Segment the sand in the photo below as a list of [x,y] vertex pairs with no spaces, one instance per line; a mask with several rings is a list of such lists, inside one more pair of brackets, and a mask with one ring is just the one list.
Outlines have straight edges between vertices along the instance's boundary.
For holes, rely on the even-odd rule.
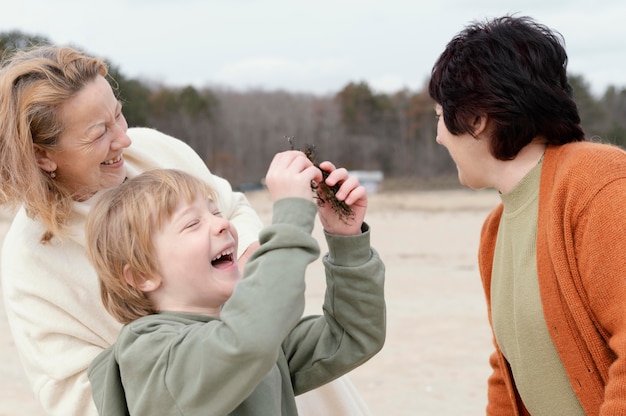
[[[367,219],[372,229],[372,243],[386,263],[387,338],[384,348],[379,354],[350,374],[350,378],[361,393],[375,416],[431,415],[450,416],[483,414],[486,403],[486,380],[489,374],[488,356],[491,351],[491,337],[486,316],[486,308],[477,268],[477,250],[480,228],[486,215],[499,201],[497,194],[492,191],[453,190],[400,193],[383,192],[371,195]],[[25,380],[9,330],[3,304],[0,314],[0,416],[44,416]],[[308,269],[306,313],[319,313],[324,289],[324,278],[320,260]],[[267,223],[271,219],[271,206],[268,194],[262,190],[247,194],[251,203]],[[0,215],[0,239],[8,225],[8,220]],[[325,251],[319,222],[314,232]]]

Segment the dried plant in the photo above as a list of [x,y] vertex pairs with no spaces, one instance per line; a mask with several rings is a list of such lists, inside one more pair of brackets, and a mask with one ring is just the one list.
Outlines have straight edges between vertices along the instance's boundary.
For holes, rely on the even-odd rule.
[[319,184],[312,182],[311,186],[317,197],[317,203],[321,206],[327,202],[331,204],[336,213],[338,214],[340,219],[344,222],[355,215],[352,208],[343,201],[338,200],[335,195],[341,185],[328,186],[325,181],[329,174],[328,172],[320,168],[316,159],[317,155],[315,145],[310,144],[306,144],[303,149],[296,149],[292,137],[285,136],[290,146],[290,150],[301,150],[307,157],[322,173],[323,179]]

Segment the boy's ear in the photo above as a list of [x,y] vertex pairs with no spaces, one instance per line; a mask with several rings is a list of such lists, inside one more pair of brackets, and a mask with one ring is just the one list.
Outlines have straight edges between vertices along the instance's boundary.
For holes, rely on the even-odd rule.
[[157,277],[153,276],[147,276],[140,273],[135,273],[130,267],[130,265],[126,264],[123,270],[124,279],[129,285],[142,292],[151,292],[159,288],[161,284],[161,280]]
[[49,152],[37,144],[33,144],[33,148],[36,160],[38,167],[47,172],[53,172],[57,169],[57,165],[55,161],[51,158]]

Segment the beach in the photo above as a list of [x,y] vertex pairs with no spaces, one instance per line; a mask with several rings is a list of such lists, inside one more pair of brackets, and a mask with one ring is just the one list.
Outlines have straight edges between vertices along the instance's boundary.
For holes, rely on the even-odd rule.
[[[348,375],[365,400],[374,416],[434,415],[449,416],[485,414],[487,377],[490,373],[488,357],[492,349],[491,334],[487,321],[486,308],[477,265],[477,252],[480,229],[485,216],[500,201],[496,191],[447,190],[438,191],[388,192],[384,191],[370,195],[366,222],[370,225],[372,246],[378,251],[386,266],[387,338],[384,348],[373,358]],[[10,333],[3,304],[0,312],[0,416],[44,416],[25,379]],[[320,314],[325,284],[322,264],[320,259],[307,269],[306,314]],[[266,190],[246,193],[250,202],[267,224],[271,219],[271,202]],[[326,248],[318,220],[314,232],[324,253]],[[9,217],[4,215],[0,224],[0,239],[9,225]]]

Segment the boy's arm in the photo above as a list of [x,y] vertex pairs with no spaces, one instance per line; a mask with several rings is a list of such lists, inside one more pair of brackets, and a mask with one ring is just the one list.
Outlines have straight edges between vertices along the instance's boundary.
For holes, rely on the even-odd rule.
[[339,236],[326,234],[329,251],[323,260],[326,271],[327,288],[323,308],[324,315],[304,318],[290,334],[283,344],[283,348],[288,359],[296,394],[300,394],[326,383],[350,371],[365,362],[379,351],[384,344],[386,329],[386,312],[384,296],[384,282],[385,268],[376,251],[370,247],[370,231],[368,226],[364,223],[361,234],[353,236]]
[[[283,346],[288,359],[295,390],[297,394],[313,389],[346,373],[367,360],[382,348],[385,337],[385,305],[383,292],[384,266],[376,252],[370,248],[370,229],[363,221],[367,206],[367,194],[356,177],[351,177],[345,168],[336,168],[331,162],[323,162],[319,167],[327,173],[324,184],[336,190],[334,203],[328,200],[318,204],[318,210],[329,249],[323,260],[326,272],[327,288],[324,306],[324,317],[304,319],[290,334]],[[349,208],[350,213],[346,216],[346,210],[336,206],[342,203]],[[318,198],[320,193],[320,185],[318,185]]]

